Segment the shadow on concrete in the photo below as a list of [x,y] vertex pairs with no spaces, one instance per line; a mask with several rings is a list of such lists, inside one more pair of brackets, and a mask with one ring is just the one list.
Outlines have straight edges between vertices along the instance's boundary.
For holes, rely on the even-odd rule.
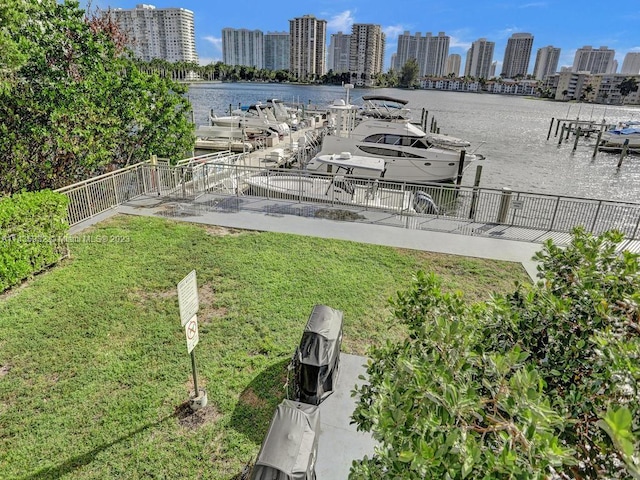
[[278,360],[259,373],[247,386],[240,395],[230,421],[230,426],[240,433],[244,435],[257,445],[262,443],[272,417],[277,406],[286,396],[285,386],[288,366],[290,362],[290,358]]

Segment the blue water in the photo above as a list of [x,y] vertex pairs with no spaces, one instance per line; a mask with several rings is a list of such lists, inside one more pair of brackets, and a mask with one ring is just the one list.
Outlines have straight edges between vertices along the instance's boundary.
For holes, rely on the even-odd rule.
[[[362,96],[369,94],[386,95],[407,100],[418,120],[424,108],[428,113],[428,126],[434,117],[441,132],[469,140],[486,158],[482,162],[481,186],[489,188],[510,188],[514,190],[623,201],[640,202],[640,156],[628,156],[618,170],[618,155],[599,153],[592,159],[594,138],[580,141],[573,153],[573,138],[559,146],[554,127],[550,139],[546,139],[552,118],[591,120],[615,123],[621,120],[640,119],[640,108],[554,102],[515,96],[418,90],[382,89],[354,89],[349,92],[352,103],[359,104]],[[342,87],[244,83],[191,85],[188,94],[194,108],[195,124],[207,124],[210,109],[220,115],[228,113],[229,109],[274,98],[286,101],[316,105],[328,105],[337,99],[345,99],[345,91]],[[476,167],[472,165],[465,173],[462,184],[473,185]]]

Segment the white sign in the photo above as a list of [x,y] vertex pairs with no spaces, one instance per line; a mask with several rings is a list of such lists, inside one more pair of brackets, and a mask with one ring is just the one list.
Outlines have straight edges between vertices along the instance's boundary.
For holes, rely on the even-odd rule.
[[183,326],[197,313],[199,306],[198,294],[197,289],[196,271],[193,270],[183,279],[177,284],[179,308],[180,312],[181,324]]
[[197,317],[195,314],[185,325],[185,334],[186,336],[188,353],[191,353],[194,348],[198,343],[199,339],[198,328]]

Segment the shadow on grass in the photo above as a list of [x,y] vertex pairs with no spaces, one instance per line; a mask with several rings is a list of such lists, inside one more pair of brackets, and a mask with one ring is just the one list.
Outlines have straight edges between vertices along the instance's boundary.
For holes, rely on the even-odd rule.
[[258,445],[262,443],[272,417],[277,406],[286,396],[285,386],[287,369],[291,358],[285,358],[272,364],[260,373],[249,383],[240,396],[230,421],[230,426]]
[[117,444],[130,439],[135,436],[147,430],[158,426],[170,419],[177,418],[182,424],[191,417],[195,416],[198,412],[193,412],[186,402],[176,407],[173,414],[167,415],[156,422],[146,424],[139,428],[108,443],[106,443],[90,451],[78,456],[72,458],[59,465],[44,468],[37,472],[20,478],[23,480],[44,480],[57,479],[61,478],[77,469],[90,464],[98,454]]

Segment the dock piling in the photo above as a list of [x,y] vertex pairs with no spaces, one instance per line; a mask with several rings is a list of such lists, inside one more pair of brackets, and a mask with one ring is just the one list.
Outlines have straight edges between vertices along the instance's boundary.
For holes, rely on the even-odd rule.
[[575,152],[577,148],[578,143],[581,133],[581,127],[579,126],[577,126],[574,143],[573,147],[572,152]]
[[629,140],[628,138],[624,141],[617,166],[617,168],[620,168],[626,155],[627,155],[629,146]]
[[592,155],[592,159],[595,159],[596,156],[598,151],[599,146],[601,141],[602,133],[603,133],[602,130],[599,130],[597,138]]
[[464,170],[464,165],[465,161],[466,151],[467,150],[463,149],[460,152],[459,162],[458,166],[457,179],[456,183],[458,186],[461,184]]
[[548,132],[547,137],[547,141],[549,140],[553,126],[554,120],[555,120],[554,117],[552,117]]

